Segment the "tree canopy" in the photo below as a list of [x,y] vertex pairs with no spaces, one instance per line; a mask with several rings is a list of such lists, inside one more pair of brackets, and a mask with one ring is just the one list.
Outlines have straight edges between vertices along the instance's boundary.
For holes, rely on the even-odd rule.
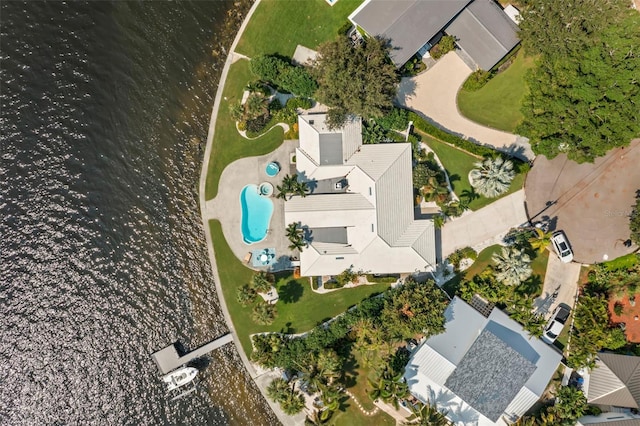
[[445,293],[431,281],[421,284],[409,279],[405,284],[390,291],[385,299],[384,307],[380,315],[381,321],[388,336],[392,338],[411,338],[420,333],[428,336],[444,332],[444,312],[448,304],[448,300]]
[[330,124],[334,127],[339,127],[349,113],[360,115],[366,118],[378,118],[390,110],[398,88],[399,78],[395,67],[388,57],[389,45],[386,41],[376,38],[367,38],[366,42],[355,48],[346,37],[341,37],[333,41],[322,44],[318,49],[319,56],[314,62],[311,72],[316,79],[319,87],[316,96],[319,101],[331,107],[329,118]]
[[528,3],[523,13],[520,34],[527,53],[536,55],[536,67],[525,77],[530,91],[523,104],[524,119],[518,131],[530,138],[534,152],[552,158],[565,151],[569,158],[579,162],[592,161],[612,148],[625,145],[640,134],[640,118],[637,112],[640,105],[640,53],[636,50],[640,43],[640,14],[630,9],[628,0],[571,0],[542,0]]

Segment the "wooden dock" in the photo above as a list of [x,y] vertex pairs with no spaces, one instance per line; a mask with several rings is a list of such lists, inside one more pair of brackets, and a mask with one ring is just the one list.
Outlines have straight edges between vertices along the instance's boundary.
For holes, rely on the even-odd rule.
[[152,354],[152,356],[162,374],[166,374],[182,366],[192,360],[200,357],[224,345],[233,341],[233,336],[229,333],[228,333],[182,356],[180,356],[176,348],[175,343]]

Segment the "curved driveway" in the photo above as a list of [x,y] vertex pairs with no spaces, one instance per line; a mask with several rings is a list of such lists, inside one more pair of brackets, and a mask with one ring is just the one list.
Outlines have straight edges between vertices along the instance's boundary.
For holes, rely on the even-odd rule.
[[526,138],[480,125],[462,116],[458,110],[456,100],[459,89],[472,71],[455,52],[450,52],[439,60],[433,67],[418,76],[402,79],[396,102],[401,105],[421,113],[442,128],[476,143],[489,146],[525,160],[530,160],[535,157]]

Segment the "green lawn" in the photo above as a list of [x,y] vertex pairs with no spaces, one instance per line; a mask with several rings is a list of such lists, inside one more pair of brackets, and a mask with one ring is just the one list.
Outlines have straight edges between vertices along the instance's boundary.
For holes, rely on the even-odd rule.
[[[483,272],[488,266],[492,264],[492,255],[501,251],[501,246],[496,244],[486,248],[479,253],[475,262],[467,269],[458,274],[453,278],[443,285],[443,289],[452,297],[455,293],[462,280],[471,280],[474,276]],[[532,260],[531,265],[533,271],[533,275],[538,277],[535,282],[540,285],[537,294],[541,293],[547,266],[550,251],[546,250],[541,254],[536,253],[536,257]]]
[[630,253],[632,254],[625,255],[604,263],[607,269],[613,271],[613,270],[626,269],[630,268],[638,264],[639,260],[639,255],[635,253]]
[[237,333],[248,356],[251,352],[250,334],[259,332],[276,331],[284,331],[290,333],[298,333],[308,331],[318,324],[345,311],[350,307],[373,294],[382,292],[389,288],[389,284],[380,284],[361,286],[354,288],[344,289],[326,294],[319,294],[312,291],[308,277],[295,280],[289,272],[277,274],[278,280],[276,284],[281,300],[277,303],[278,316],[275,322],[269,326],[256,325],[251,319],[251,307],[244,307],[236,301],[236,289],[249,282],[253,274],[252,270],[244,266],[233,254],[225,239],[219,221],[212,220],[209,224],[224,297]]
[[229,116],[229,104],[240,101],[246,84],[255,79],[249,69],[249,61],[241,60],[231,65],[224,89],[216,122],[215,133],[212,145],[211,155],[209,160],[205,191],[205,199],[213,199],[217,193],[220,176],[225,167],[232,162],[241,158],[267,154],[280,146],[284,139],[282,127],[276,127],[258,139],[248,140],[242,137],[237,131],[234,120]]
[[[468,179],[469,172],[474,168],[474,164],[481,159],[468,153],[436,139],[421,132],[422,139],[436,154],[444,166],[450,179],[454,192],[460,197],[464,190],[471,190],[471,186]],[[498,198],[491,199],[481,196],[471,202],[469,206],[471,210],[477,210],[488,205],[500,198],[522,189],[526,175],[525,173],[518,173],[512,182],[508,192]]]
[[511,65],[504,71],[493,78],[482,88],[474,92],[462,90],[458,93],[457,101],[459,109],[463,115],[474,121],[484,125],[512,133],[523,118],[520,110],[522,101],[527,91],[524,79],[525,72],[533,66],[533,58],[525,56],[521,50]]
[[252,57],[262,54],[278,54],[288,57],[292,56],[298,44],[314,49],[320,44],[338,36],[338,31],[347,21],[347,16],[361,4],[363,0],[340,0],[331,7],[325,0],[263,0],[256,9],[237,46],[236,51],[247,56]]

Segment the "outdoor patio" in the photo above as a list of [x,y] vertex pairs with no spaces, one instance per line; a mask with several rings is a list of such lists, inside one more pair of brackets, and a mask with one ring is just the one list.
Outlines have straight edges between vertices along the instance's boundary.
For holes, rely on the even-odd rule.
[[[254,184],[258,185],[263,182],[269,182],[275,187],[280,184],[284,175],[295,173],[295,168],[290,162],[290,155],[294,153],[298,140],[285,140],[281,146],[274,151],[264,156],[243,158],[234,162],[227,166],[221,175],[218,194],[215,198],[206,202],[205,208],[208,219],[216,219],[220,221],[225,238],[230,248],[238,259],[254,269],[263,269],[273,271],[292,268],[289,259],[293,254],[288,248],[289,242],[285,234],[284,211],[284,201],[275,197],[277,190],[271,198],[274,204],[274,209],[266,236],[262,241],[249,245],[244,242],[241,227],[242,215],[240,201],[240,193],[243,187],[248,184]],[[265,166],[271,162],[278,162],[282,170],[275,176],[270,178],[265,171]],[[263,265],[254,254],[268,249],[269,259]]]

